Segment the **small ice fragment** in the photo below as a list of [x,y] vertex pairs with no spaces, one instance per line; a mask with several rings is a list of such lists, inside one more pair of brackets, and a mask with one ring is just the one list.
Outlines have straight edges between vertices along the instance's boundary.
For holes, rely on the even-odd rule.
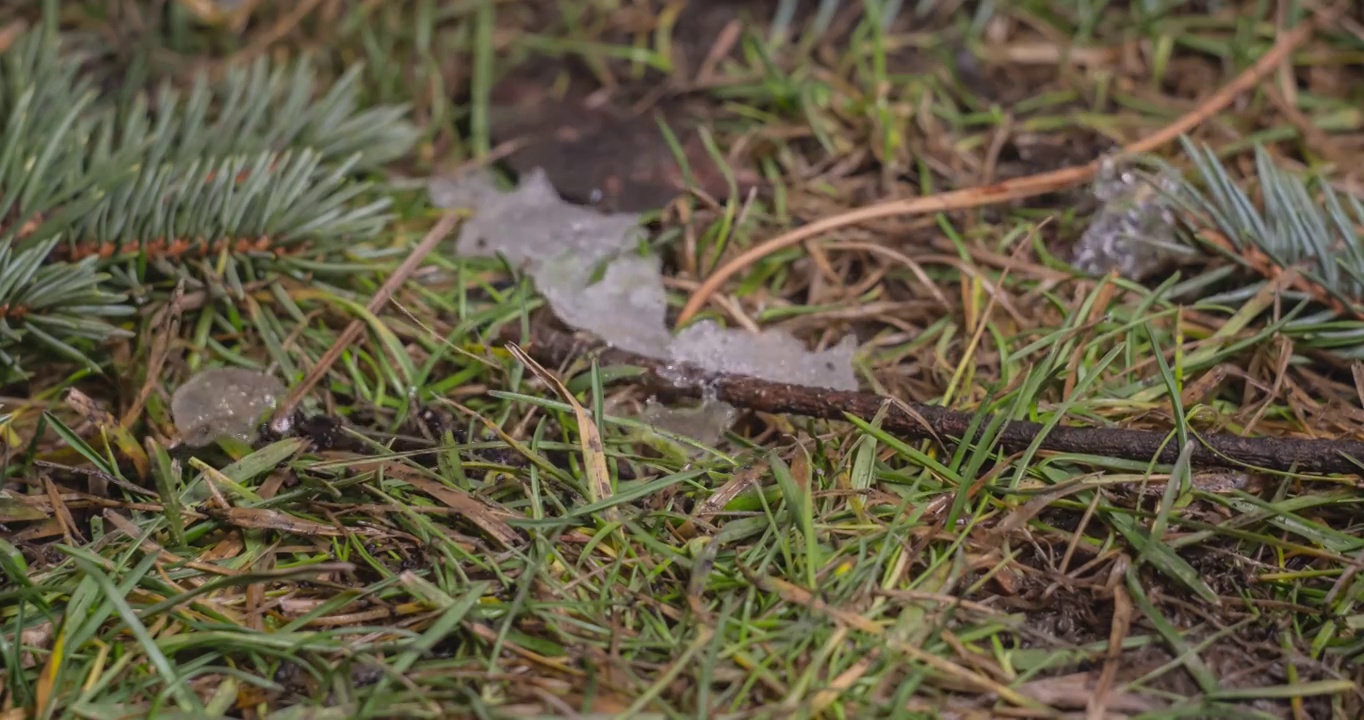
[[[433,200],[446,207],[462,207],[466,201],[476,212],[462,227],[456,246],[460,255],[490,257],[501,254],[512,264],[529,271],[569,256],[591,263],[604,261],[637,244],[642,236],[639,226],[640,215],[628,213],[607,214],[563,202],[543,172],[536,170],[526,175],[515,190],[506,193],[498,192],[486,176],[476,176],[432,186]],[[446,206],[445,200],[459,201]]]
[[655,428],[672,434],[691,438],[703,445],[712,446],[721,440],[725,431],[734,423],[738,412],[733,406],[717,401],[709,401],[693,407],[670,407],[651,399],[646,404],[639,419]]
[[677,387],[681,388],[700,387],[707,390],[714,381],[715,372],[691,364],[680,362],[671,362],[657,369],[658,376]]
[[1091,275],[1104,275],[1115,270],[1123,277],[1136,282],[1161,272],[1181,249],[1175,240],[1175,218],[1169,206],[1168,194],[1173,188],[1173,177],[1167,172],[1155,178],[1121,161],[1108,158],[1103,163],[1094,185],[1094,196],[1103,204],[1074,248],[1073,266]]
[[477,209],[485,201],[502,194],[497,188],[495,179],[491,173],[485,169],[477,169],[462,175],[451,177],[433,176],[428,182],[428,191],[434,204],[439,207],[449,209]]
[[669,354],[674,360],[699,366],[710,371],[755,377],[769,381],[840,390],[857,390],[858,383],[851,364],[856,342],[852,336],[845,336],[839,344],[823,352],[809,352],[798,338],[782,331],[770,330],[755,334],[740,329],[726,329],[707,319],[687,327],[672,341]]
[[186,444],[193,447],[205,446],[223,437],[234,437],[246,441],[252,438],[262,416],[275,406],[277,399],[287,391],[280,381],[271,375],[241,368],[223,367],[202,370],[176,389],[172,398],[172,416],[177,429]]
[[598,282],[588,284],[592,268],[580,258],[565,258],[559,263],[541,268],[533,274],[537,287],[563,322],[572,327],[593,333],[615,347],[650,357],[663,358],[672,337],[666,328],[666,294],[661,279],[659,258],[625,254],[611,262]]

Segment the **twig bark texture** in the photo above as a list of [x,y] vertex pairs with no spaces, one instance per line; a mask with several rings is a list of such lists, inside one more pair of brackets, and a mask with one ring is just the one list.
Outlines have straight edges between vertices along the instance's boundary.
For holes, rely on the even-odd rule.
[[[844,421],[849,414],[870,421],[888,400],[874,393],[841,391],[772,382],[746,376],[714,373],[692,366],[674,364],[614,349],[596,350],[593,343],[564,332],[541,327],[526,342],[511,328],[502,334],[501,341],[521,343],[530,356],[546,366],[558,366],[579,355],[596,351],[601,365],[627,365],[643,369],[641,374],[622,379],[662,398],[696,398],[707,392],[717,399],[748,410]],[[1351,440],[1244,437],[1227,434],[1199,435],[1190,460],[1197,467],[1246,467],[1287,472],[1364,475],[1364,442]],[[1045,434],[1038,447],[1043,450],[1167,464],[1175,463],[1181,447],[1169,433],[1160,431],[1057,426]],[[970,431],[975,415],[928,404],[905,402],[911,413],[891,402],[881,427],[903,438],[962,441]],[[1006,452],[1019,452],[1031,445],[1044,429],[1041,424],[1024,421],[1008,421],[995,436],[995,447]],[[991,422],[987,416],[978,422],[974,442]],[[916,412],[923,422],[909,414]]]

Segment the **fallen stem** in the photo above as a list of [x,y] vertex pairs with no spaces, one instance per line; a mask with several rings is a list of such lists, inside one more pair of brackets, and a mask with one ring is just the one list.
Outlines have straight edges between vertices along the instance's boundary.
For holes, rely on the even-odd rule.
[[[601,365],[639,367],[640,374],[615,377],[612,382],[629,382],[663,399],[711,397],[739,408],[774,414],[787,414],[842,421],[851,415],[869,421],[885,406],[889,405],[881,427],[899,436],[914,439],[950,438],[958,443],[966,437],[976,415],[918,402],[901,403],[873,393],[837,390],[773,382],[746,376],[711,372],[696,366],[660,360],[616,349],[602,349],[595,343],[564,332],[542,327],[535,328],[528,342],[519,336],[519,328],[509,327],[501,333],[500,341],[519,343],[532,358],[547,366],[557,366],[584,354],[595,353]],[[1202,467],[1237,467],[1281,472],[1364,475],[1364,442],[1343,439],[1251,438],[1226,434],[1198,435],[1192,454],[1192,464]],[[1170,440],[1170,433],[1163,431],[1059,426],[1051,429],[1038,443],[1041,450],[1173,465],[1181,448]],[[1044,425],[1026,421],[1008,421],[996,435],[995,448],[1007,452],[1025,451],[1043,433]],[[989,417],[977,423],[977,442],[981,429],[991,425]]]

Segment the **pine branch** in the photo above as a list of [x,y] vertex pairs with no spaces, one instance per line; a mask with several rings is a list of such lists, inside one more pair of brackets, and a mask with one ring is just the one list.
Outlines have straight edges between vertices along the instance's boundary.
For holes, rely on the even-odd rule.
[[109,275],[97,271],[95,257],[76,263],[42,264],[59,239],[55,238],[16,253],[13,245],[0,245],[0,381],[10,381],[20,374],[19,359],[4,350],[8,345],[44,349],[93,368],[97,365],[72,343],[84,340],[101,341],[128,334],[105,320],[131,314],[133,309],[122,303],[123,296],[99,288]]
[[279,257],[297,251],[297,243],[343,237],[370,238],[387,224],[387,197],[356,207],[351,202],[370,186],[346,180],[354,161],[329,169],[323,167],[318,153],[306,150],[283,155],[267,152],[251,157],[238,156],[150,167],[107,189],[98,201],[70,223],[67,233],[74,239],[56,254],[64,260],[88,257],[145,259],[157,264],[185,258],[212,256],[224,250],[239,254],[264,253]]
[[[1298,299],[1307,298],[1327,306],[1336,316],[1364,320],[1364,238],[1359,229],[1364,221],[1364,207],[1357,198],[1342,195],[1325,183],[1309,183],[1276,165],[1262,146],[1256,146],[1256,184],[1259,188],[1258,201],[1239,185],[1210,149],[1184,139],[1183,143],[1203,187],[1187,181],[1179,184],[1173,199],[1184,212],[1204,250],[1220,254],[1266,280],[1292,268],[1301,277],[1294,285]],[[1261,283],[1255,283],[1236,293],[1237,297],[1255,292]]]
[[[1130,215],[1173,211],[1172,224],[1157,232],[1138,232],[1122,250],[1156,255],[1164,258],[1152,267],[1144,258],[1127,258],[1147,269],[1137,275],[1148,277],[1152,268],[1165,269],[1174,257],[1220,258],[1231,263],[1211,263],[1171,290],[1175,296],[1187,298],[1196,293],[1200,304],[1240,307],[1274,281],[1282,287],[1277,296],[1291,306],[1301,304],[1306,311],[1283,321],[1278,330],[1302,346],[1327,351],[1344,358],[1364,358],[1364,218],[1364,204],[1319,180],[1306,180],[1276,165],[1263,147],[1256,146],[1256,177],[1239,180],[1211,149],[1182,138],[1183,147],[1194,169],[1186,175],[1159,158],[1145,157],[1155,170],[1131,169],[1144,191],[1138,204],[1152,204]],[[1077,265],[1084,266],[1083,252],[1077,252]],[[1097,251],[1112,254],[1114,249],[1106,246]]]
[[264,59],[214,85],[202,79],[184,96],[167,84],[122,106],[100,96],[79,71],[79,57],[60,51],[54,34],[37,30],[22,37],[0,57],[0,128],[0,289],[0,377],[23,373],[14,349],[51,351],[89,365],[93,362],[80,347],[124,334],[105,320],[129,314],[125,293],[159,277],[190,279],[200,264],[183,261],[225,255],[232,286],[247,278],[240,261],[261,257],[284,260],[306,252],[313,256],[375,237],[387,225],[389,200],[358,176],[406,153],[418,135],[400,106],[361,108],[356,67],[319,95],[317,76],[305,61],[274,68]]
[[123,147],[143,147],[149,166],[167,162],[183,164],[206,158],[306,148],[318,153],[321,165],[349,162],[355,171],[370,170],[400,157],[410,149],[418,134],[416,128],[404,120],[406,106],[385,106],[360,110],[357,85],[362,68],[354,65],[319,97],[316,74],[307,59],[274,68],[263,57],[247,69],[233,68],[221,85],[211,84],[202,75],[185,98],[166,81],[151,98],[139,93],[129,108],[117,113],[119,145]]

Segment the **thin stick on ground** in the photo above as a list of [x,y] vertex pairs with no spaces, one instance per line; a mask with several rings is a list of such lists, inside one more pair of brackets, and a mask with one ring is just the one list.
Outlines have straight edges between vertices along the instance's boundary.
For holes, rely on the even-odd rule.
[[[614,349],[598,350],[601,365],[627,365],[642,369],[642,373],[619,378],[661,398],[701,398],[704,394],[739,408],[772,414],[785,414],[844,421],[849,415],[869,421],[888,403],[890,407],[881,427],[905,439],[949,438],[957,443],[965,439],[977,416],[928,404],[896,401],[873,393],[835,390],[766,381],[754,377],[711,372],[699,367],[672,363]],[[1249,438],[1226,434],[1200,435],[1191,460],[1198,467],[1230,468],[1243,467],[1268,471],[1354,475],[1364,477],[1364,442],[1352,440],[1280,438],[1271,437]],[[1039,442],[1040,450],[1173,465],[1181,449],[1168,432],[1109,428],[1060,427],[1051,428]],[[560,365],[572,358],[595,350],[593,344],[568,333],[541,327],[535,328],[528,342],[522,342],[516,327],[503,330],[501,341],[520,343],[527,353],[545,366]],[[1043,434],[1043,424],[1012,420],[1003,424],[995,440],[996,448],[1005,452],[1023,452]],[[992,421],[988,417],[979,420],[974,441]],[[688,378],[683,384],[669,378]]]
[[[366,307],[370,313],[375,313],[385,306],[396,291],[415,271],[430,252],[451,233],[460,221],[461,215],[447,212],[440,220],[423,238],[404,261],[377,291]],[[364,319],[357,318],[352,320],[337,339],[305,377],[303,381],[292,389],[287,397],[276,409],[271,422],[271,428],[278,432],[284,432],[282,425],[291,415],[305,394],[310,391],[340,356],[360,335],[365,325]]]
[[[921,197],[891,200],[824,218],[754,246],[717,269],[696,288],[678,316],[676,326],[681,327],[691,320],[728,279],[767,256],[837,229],[880,218],[970,209],[1047,194],[1091,180],[1101,168],[1101,161],[1097,159],[1089,163],[1000,182]],[[1338,6],[1318,13],[1278,39],[1274,46],[1251,66],[1192,110],[1152,135],[1125,146],[1122,151],[1127,154],[1148,153],[1171,142],[1195,128],[1227,107],[1241,94],[1254,88],[1320,28],[1340,14]]]

